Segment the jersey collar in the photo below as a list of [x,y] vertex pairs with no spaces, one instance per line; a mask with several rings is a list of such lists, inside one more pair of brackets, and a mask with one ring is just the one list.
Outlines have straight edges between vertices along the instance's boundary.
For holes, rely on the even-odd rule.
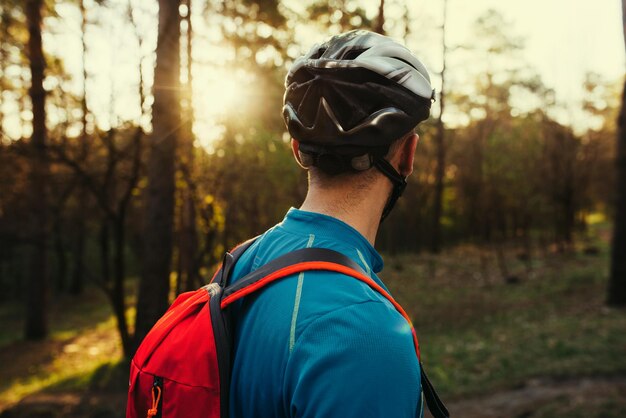
[[341,244],[356,248],[363,256],[375,274],[379,272],[383,269],[383,261],[381,256],[363,235],[355,229],[346,223],[336,218],[323,214],[301,210],[292,207],[287,213],[281,225],[286,230],[298,233],[308,230],[314,230],[317,237],[335,240],[341,245]]

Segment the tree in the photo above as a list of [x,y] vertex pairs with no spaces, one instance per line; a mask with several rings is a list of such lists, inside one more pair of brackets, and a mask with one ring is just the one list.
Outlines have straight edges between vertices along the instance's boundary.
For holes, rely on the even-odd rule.
[[46,314],[48,285],[47,250],[48,228],[47,186],[48,166],[46,151],[46,114],[45,107],[46,95],[43,85],[45,62],[42,45],[42,36],[41,32],[43,0],[27,0],[25,7],[29,34],[28,49],[31,77],[31,85],[29,93],[32,102],[33,130],[30,143],[32,155],[32,159],[30,171],[30,203],[32,212],[31,231],[30,238],[32,245],[30,260],[29,286],[26,309],[25,339],[41,339],[46,337],[48,331]]
[[182,197],[182,204],[180,208],[180,214],[178,257],[177,292],[193,290],[200,284],[198,273],[199,265],[195,262],[198,251],[196,205],[194,193],[194,141],[193,128],[194,118],[193,95],[193,62],[192,53],[193,37],[192,14],[192,0],[185,0],[186,12],[184,19],[186,26],[185,40],[186,74],[186,82],[184,88],[184,108],[185,116],[184,131],[181,139],[180,150],[180,163],[185,185],[181,191]]
[[[76,222],[76,239],[74,251],[74,267],[69,288],[70,293],[75,295],[82,293],[84,283],[85,269],[85,261],[86,224],[87,192],[85,185],[80,183],[78,193],[78,203],[79,207]],[[86,42],[87,12],[84,0],[79,0],[79,7],[81,15],[81,35],[82,81],[81,118],[80,153],[79,158],[82,162],[86,159],[88,150],[87,117],[88,113],[86,88],[87,82],[87,64],[86,60],[87,50]]]
[[[364,8],[357,2],[353,0],[334,0],[326,1],[318,0],[308,5],[306,15],[301,18],[318,24],[325,30],[330,33],[339,33],[354,29],[371,29],[375,27],[376,23],[368,18]],[[385,21],[378,18],[379,27]]]
[[[9,12],[4,5],[0,5],[0,91],[4,91],[8,88],[5,73],[6,75],[7,59],[5,52],[5,46],[8,42],[10,22],[9,16]],[[4,125],[3,98],[0,94],[0,140],[4,140]]]
[[443,20],[441,28],[442,34],[442,59],[441,82],[441,89],[439,95],[439,99],[440,109],[436,125],[437,129],[435,137],[437,162],[435,176],[435,188],[433,218],[433,229],[431,245],[431,252],[436,253],[440,252],[441,242],[441,220],[443,208],[443,201],[444,183],[446,154],[445,133],[445,127],[443,121],[443,116],[445,109],[445,83],[446,61],[447,52],[446,37],[447,7],[448,1],[444,0],[443,5]]
[[137,346],[168,306],[170,267],[172,257],[175,183],[175,168],[177,139],[181,126],[180,95],[180,16],[179,12],[180,0],[159,0],[159,24],[156,54],[156,63],[153,92],[154,98],[152,116],[153,133],[150,139],[148,163],[147,169],[148,185],[146,200],[145,232],[144,236],[145,242],[137,307],[135,342]]
[[[111,125],[107,131],[98,130],[95,126],[92,133],[86,131],[86,117],[89,113],[86,103],[85,89],[83,84],[83,95],[76,101],[80,111],[82,132],[74,142],[63,140],[49,147],[53,161],[71,169],[79,185],[83,187],[84,191],[78,190],[76,206],[79,210],[75,218],[83,217],[87,224],[97,223],[99,227],[98,241],[100,254],[100,274],[95,274],[85,264],[83,274],[87,277],[92,277],[94,282],[103,290],[111,304],[125,355],[131,356],[133,351],[133,335],[128,323],[127,314],[126,286],[128,237],[129,219],[133,210],[133,201],[138,192],[138,185],[143,169],[144,139],[145,133],[139,121],[116,126]],[[137,65],[139,77],[137,85],[140,119],[144,117],[145,91],[141,69],[144,57],[139,54]],[[136,41],[140,51],[143,39],[139,32],[132,12],[133,8],[130,0],[126,8],[128,21],[135,30]],[[86,198],[95,203],[97,211],[81,212]],[[115,115],[112,111],[111,120],[115,120]],[[87,75],[83,72],[83,83]],[[75,258],[81,256],[75,252]],[[88,228],[84,230],[87,237]],[[84,27],[82,33],[84,41]]]
[[376,32],[380,34],[385,34],[384,23],[385,25],[385,18],[384,14],[385,0],[380,0],[379,7],[378,15],[375,26],[373,29]]
[[[625,81],[621,109],[618,120],[617,151],[616,159],[617,169],[615,212],[615,223],[612,244],[611,267],[609,289],[608,304],[616,306],[626,306],[626,83]],[[622,0],[624,38],[626,42],[626,0]]]

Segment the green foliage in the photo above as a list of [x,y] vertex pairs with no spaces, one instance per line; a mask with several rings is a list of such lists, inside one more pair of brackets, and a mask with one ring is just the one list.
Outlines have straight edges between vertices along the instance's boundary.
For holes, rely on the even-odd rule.
[[226,237],[225,241],[229,246],[264,231],[282,218],[289,206],[297,203],[303,197],[300,188],[300,169],[293,161],[289,145],[277,133],[260,131],[253,128],[246,131],[247,135],[236,130],[228,131],[223,139],[215,144],[215,151],[211,154],[205,155],[199,163],[199,167],[212,167],[204,172],[200,184],[204,194],[215,196],[215,201],[221,207],[227,223],[225,231]]

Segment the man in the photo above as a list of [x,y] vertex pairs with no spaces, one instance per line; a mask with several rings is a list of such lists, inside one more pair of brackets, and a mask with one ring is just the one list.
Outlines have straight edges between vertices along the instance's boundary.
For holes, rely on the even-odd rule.
[[[433,93],[427,70],[405,47],[384,36],[364,31],[352,31],[313,47],[307,55],[296,60],[287,76],[283,113],[292,141],[293,153],[299,164],[309,170],[309,190],[300,209],[290,209],[283,221],[258,238],[239,260],[233,272],[233,281],[281,255],[305,247],[329,248],[344,254],[359,264],[379,285],[384,286],[376,274],[382,270],[383,260],[373,247],[380,222],[389,212],[406,185],[405,179],[412,171],[414,154],[418,138],[414,131],[417,124],[428,117]],[[420,370],[409,325],[386,299],[361,282],[338,273],[314,271],[302,273],[286,278],[247,298],[235,310],[235,348],[230,397],[231,417],[418,417],[422,415],[423,403],[420,387]]]

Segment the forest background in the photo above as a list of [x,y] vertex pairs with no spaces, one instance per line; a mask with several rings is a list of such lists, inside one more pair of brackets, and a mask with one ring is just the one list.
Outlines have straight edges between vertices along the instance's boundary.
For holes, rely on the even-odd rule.
[[[300,205],[306,192],[306,173],[294,163],[281,115],[284,76],[289,65],[315,42],[356,27],[373,30],[402,40],[427,64],[438,94],[430,119],[419,127],[420,142],[409,186],[377,237],[377,247],[386,257],[389,285],[406,306],[429,343],[436,376],[459,408],[472,411],[465,397],[535,386],[546,406],[533,416],[573,416],[565,408],[573,397],[598,398],[581,387],[588,378],[606,396],[583,416],[623,416],[626,370],[624,333],[626,296],[626,145],[619,119],[624,79],[624,43],[620,25],[618,1],[597,8],[600,35],[575,30],[563,35],[558,13],[535,17],[555,57],[545,57],[543,64],[527,57],[526,35],[517,31],[515,15],[484,0],[471,7],[457,0],[431,2],[332,0],[327,1],[229,0],[0,0],[0,338],[0,409],[4,416],[30,416],[41,408],[54,416],[122,416],[109,406],[123,399],[127,358],[177,294],[206,284],[225,250],[279,222],[289,207]],[[516,365],[520,351],[492,344],[494,338],[516,347],[536,332],[535,368]],[[516,403],[505,402],[506,413],[497,413],[497,399],[481,398],[474,402],[484,417],[486,405],[493,405],[495,416],[515,416]],[[596,345],[588,347],[579,327],[595,334]],[[426,302],[420,296],[426,289],[440,295]],[[522,412],[538,400],[527,394]],[[554,330],[540,319],[555,317]],[[553,4],[544,10],[562,12]]]

